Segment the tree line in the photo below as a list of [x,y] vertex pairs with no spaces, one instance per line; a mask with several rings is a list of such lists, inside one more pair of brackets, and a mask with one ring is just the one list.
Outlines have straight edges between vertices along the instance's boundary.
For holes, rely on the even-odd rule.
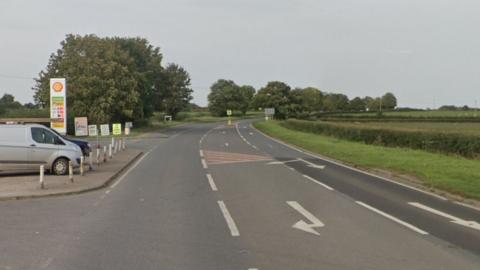
[[174,62],[163,67],[162,63],[163,57],[159,48],[152,45],[144,38],[107,37],[103,38],[95,35],[87,35],[83,36],[70,34],[61,43],[61,48],[51,55],[47,67],[40,72],[34,87],[34,99],[37,104],[44,108],[49,106],[49,78],[67,78],[67,107],[69,116],[88,116],[89,122],[98,124],[114,121],[125,121],[130,120],[139,121],[153,115],[154,111],[164,111],[174,117],[187,106],[192,98],[192,92],[189,72]]
[[212,85],[208,96],[209,110],[214,114],[220,116],[224,116],[227,109],[235,110],[243,114],[249,109],[257,110],[264,108],[275,108],[276,117],[280,118],[297,117],[307,117],[315,113],[324,112],[355,112],[374,111],[393,110],[397,105],[397,99],[394,94],[389,92],[380,97],[357,97],[350,99],[345,94],[323,92],[318,89],[313,87],[301,88],[292,88],[285,83],[277,81],[272,81],[257,91],[251,86],[246,85],[240,86],[231,80],[220,79]]

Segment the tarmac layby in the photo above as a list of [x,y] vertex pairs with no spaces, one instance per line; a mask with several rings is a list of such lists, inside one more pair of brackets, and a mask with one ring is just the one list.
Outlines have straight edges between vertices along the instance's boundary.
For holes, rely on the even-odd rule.
[[101,190],[71,196],[0,202],[0,269],[243,269],[467,269],[480,269],[480,212],[433,195],[379,178],[308,154],[285,145],[261,134],[250,126],[250,121],[243,121],[231,126],[220,124],[201,124],[178,127],[140,139],[132,146],[144,152],[144,156],[110,186]]

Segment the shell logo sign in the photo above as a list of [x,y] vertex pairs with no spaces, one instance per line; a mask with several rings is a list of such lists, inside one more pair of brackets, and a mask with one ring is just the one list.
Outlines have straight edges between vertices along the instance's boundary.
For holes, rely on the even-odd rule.
[[52,86],[52,88],[56,93],[57,91],[57,93],[62,91],[64,89],[64,85],[60,82],[54,82]]

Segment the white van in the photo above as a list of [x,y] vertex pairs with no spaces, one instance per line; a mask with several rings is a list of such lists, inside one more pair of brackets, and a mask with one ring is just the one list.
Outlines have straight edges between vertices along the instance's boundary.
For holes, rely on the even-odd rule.
[[57,135],[48,128],[44,126],[36,124],[14,125],[4,125],[0,124],[0,173],[24,171],[38,171],[40,165],[45,165],[45,170],[58,175],[62,175],[68,173],[68,162],[72,161],[74,168],[79,167],[82,154],[81,148],[75,144],[64,139]]

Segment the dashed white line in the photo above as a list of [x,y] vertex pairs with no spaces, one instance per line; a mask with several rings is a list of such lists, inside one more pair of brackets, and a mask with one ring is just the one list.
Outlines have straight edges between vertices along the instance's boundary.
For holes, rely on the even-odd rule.
[[201,159],[201,160],[203,168],[206,169],[208,168],[207,164],[204,158]]
[[240,235],[239,231],[234,221],[225,204],[223,201],[218,201],[218,204],[224,217],[229,228],[232,236],[235,237],[241,236]]
[[309,176],[304,174],[303,177],[304,177],[317,184],[322,186],[327,189],[332,191],[335,190],[331,187],[313,178]]
[[229,143],[227,141],[225,144],[225,147],[228,147],[229,145]]
[[214,191],[218,191],[217,187],[214,181],[212,176],[210,175],[212,174],[207,174],[206,176],[209,182],[210,186],[213,192]]
[[453,223],[467,227],[478,230],[480,230],[480,224],[475,221],[471,220],[465,220],[441,211],[435,209],[427,206],[420,203],[414,202],[409,202],[408,204],[410,205],[429,212],[443,217],[450,220]]
[[203,150],[199,150],[200,157],[202,157],[203,159],[204,155]]
[[420,234],[424,235],[428,235],[429,233],[420,229],[417,227],[401,220],[384,212],[373,207],[362,202],[358,201],[356,201],[356,203],[380,215],[395,222],[408,228]]

